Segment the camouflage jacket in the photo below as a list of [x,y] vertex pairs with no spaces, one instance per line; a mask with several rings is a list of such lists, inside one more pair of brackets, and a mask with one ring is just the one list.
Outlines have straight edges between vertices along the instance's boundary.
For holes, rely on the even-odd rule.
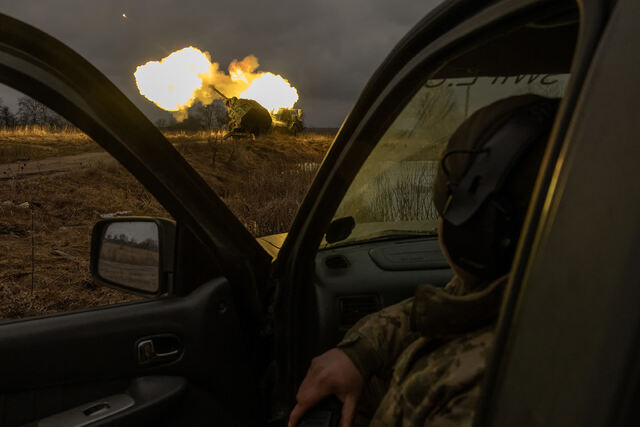
[[345,336],[338,346],[349,356],[367,381],[375,378],[384,381],[385,391],[376,402],[377,408],[371,419],[371,426],[452,426],[471,425],[487,357],[493,340],[493,323],[497,315],[506,280],[506,276],[490,284],[466,284],[456,277],[443,289],[425,285],[419,287],[414,298],[409,299],[361,319]]

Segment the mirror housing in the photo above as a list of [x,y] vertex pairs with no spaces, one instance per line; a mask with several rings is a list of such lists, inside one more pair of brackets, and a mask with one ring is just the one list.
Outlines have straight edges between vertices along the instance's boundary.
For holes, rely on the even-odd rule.
[[355,227],[355,221],[352,215],[347,217],[344,217],[333,220],[329,225],[325,234],[325,238],[326,242],[330,244],[338,242],[343,240],[349,237]]
[[94,226],[92,233],[90,263],[90,269],[93,280],[98,284],[143,296],[152,297],[171,292],[173,275],[176,222],[170,220],[150,217],[119,217],[99,221]]

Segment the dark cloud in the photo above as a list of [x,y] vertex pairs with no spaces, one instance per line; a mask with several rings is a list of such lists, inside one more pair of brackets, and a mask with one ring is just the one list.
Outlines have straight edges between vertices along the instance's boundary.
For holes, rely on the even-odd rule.
[[[162,117],[162,111],[138,94],[133,77],[135,67],[151,59],[159,59],[176,49],[191,45],[210,52],[213,59],[225,68],[231,60],[253,54],[258,57],[262,70],[284,75],[298,90],[301,97],[300,106],[304,108],[308,125],[318,127],[339,126],[372,73],[399,39],[440,0],[389,1],[385,0],[326,0],[313,2],[281,0],[277,2],[255,1],[199,1],[193,0],[171,1],[167,0],[139,1],[58,0],[54,2],[44,1],[5,2],[0,11],[33,25],[55,36],[83,55],[111,79],[153,120]],[[0,97],[10,98],[16,95],[0,87]]]

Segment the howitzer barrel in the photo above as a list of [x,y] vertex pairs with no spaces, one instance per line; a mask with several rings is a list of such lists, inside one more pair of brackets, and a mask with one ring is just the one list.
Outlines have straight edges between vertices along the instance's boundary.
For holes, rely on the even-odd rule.
[[230,99],[226,96],[216,88],[214,87],[213,86],[214,91],[221,96],[224,100],[228,99]]

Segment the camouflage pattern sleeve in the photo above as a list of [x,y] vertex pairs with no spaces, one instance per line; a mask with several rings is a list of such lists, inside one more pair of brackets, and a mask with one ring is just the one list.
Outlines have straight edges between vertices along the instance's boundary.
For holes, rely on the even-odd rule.
[[343,339],[337,346],[349,356],[365,379],[375,375],[382,379],[387,379],[391,377],[394,364],[397,358],[409,344],[418,338],[419,334],[411,330],[410,319],[414,298],[410,298],[394,305],[387,307],[380,311],[366,316],[356,323],[345,335]]
[[420,427],[424,426],[437,427],[472,427],[474,415],[488,356],[493,344],[493,325],[446,341],[439,340],[435,341],[422,337],[413,342],[398,359],[389,388],[377,409],[370,424],[371,427],[395,426]]

